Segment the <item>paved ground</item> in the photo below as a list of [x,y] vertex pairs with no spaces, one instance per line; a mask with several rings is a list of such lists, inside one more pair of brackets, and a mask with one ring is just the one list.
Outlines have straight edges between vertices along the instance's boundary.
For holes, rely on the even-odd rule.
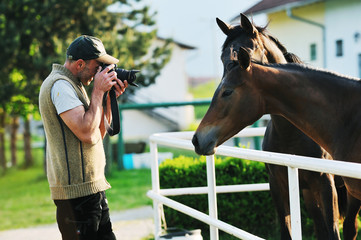
[[[122,240],[139,240],[150,235],[154,234],[153,213],[153,209],[149,206],[118,212],[112,212],[110,213],[113,225],[113,229],[117,239]],[[53,225],[48,225],[31,228],[2,231],[0,233],[0,240],[61,240],[61,236],[56,224],[51,224]]]

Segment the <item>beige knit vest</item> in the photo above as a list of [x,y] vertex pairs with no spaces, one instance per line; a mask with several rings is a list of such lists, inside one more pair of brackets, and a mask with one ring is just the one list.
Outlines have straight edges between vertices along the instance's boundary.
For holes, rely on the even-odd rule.
[[51,192],[52,198],[57,200],[64,199],[70,199],[89,195],[110,188],[109,184],[105,178],[104,171],[106,160],[103,145],[101,140],[94,144],[89,144],[81,142],[65,124],[57,113],[51,98],[51,89],[54,83],[59,80],[65,80],[71,83],[84,107],[86,111],[89,106],[89,100],[82,84],[74,77],[70,71],[63,66],[55,63],[49,76],[45,79],[40,89],[39,100],[39,106],[42,119],[47,140],[46,156],[47,168],[47,175]]

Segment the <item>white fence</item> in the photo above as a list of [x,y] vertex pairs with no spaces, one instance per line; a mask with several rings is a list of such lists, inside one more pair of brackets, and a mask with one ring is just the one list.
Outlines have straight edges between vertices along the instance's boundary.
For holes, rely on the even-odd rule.
[[[147,196],[153,199],[155,232],[155,239],[158,239],[161,232],[161,223],[162,205],[165,205],[199,220],[210,225],[210,236],[211,240],[219,240],[218,229],[226,232],[241,239],[263,239],[258,237],[217,219],[217,202],[216,193],[256,191],[260,191],[269,190],[269,183],[264,183],[226,186],[215,186],[215,177],[214,156],[207,156],[207,187],[180,188],[174,189],[160,189],[158,165],[158,157],[157,144],[161,145],[190,150],[195,150],[190,140],[195,132],[175,132],[168,133],[153,134],[150,138],[150,150],[152,158],[151,168],[152,178],[152,190],[148,191]],[[302,239],[299,192],[298,169],[304,169],[313,171],[331,173],[337,175],[361,179],[361,164],[349,163],[333,160],[328,160],[262,151],[235,147],[219,146],[216,152],[217,155],[241,158],[261,162],[285,166],[289,167],[288,168],[289,194],[290,200],[292,239]],[[175,201],[165,196],[184,195],[190,194],[208,194],[209,210],[209,216],[203,213]],[[263,136],[266,128],[246,128],[234,137],[242,137]]]

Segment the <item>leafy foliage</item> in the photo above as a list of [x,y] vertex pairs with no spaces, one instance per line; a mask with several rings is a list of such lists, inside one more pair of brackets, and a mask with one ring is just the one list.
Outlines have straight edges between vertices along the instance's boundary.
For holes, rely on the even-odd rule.
[[[246,230],[254,234],[266,237],[274,235],[276,230],[274,227],[276,219],[271,198],[269,192],[252,192],[250,193],[226,193],[217,195],[218,214],[218,218],[228,223]],[[179,157],[180,158],[166,161],[160,165],[160,178],[161,188],[174,188],[202,186],[207,186],[206,171],[206,161],[204,157],[198,159]],[[224,185],[258,183],[268,182],[268,177],[263,164],[234,158],[227,158],[223,160],[219,159],[215,159],[216,175],[216,182],[217,186]],[[194,229],[198,228],[202,229],[202,235],[206,240],[209,235],[209,226],[202,223],[190,217],[169,208],[165,208],[165,216],[168,227],[178,227],[188,229]],[[190,196],[177,196],[171,198],[207,214],[208,212],[208,204],[207,195],[194,195]],[[220,238],[230,237],[225,235]]]
[[[52,63],[64,63],[66,49],[75,38],[83,34],[96,36],[102,40],[108,52],[120,60],[119,64],[121,68],[141,70],[141,74],[138,78],[137,84],[144,86],[154,83],[162,68],[168,61],[171,53],[168,39],[154,49],[150,49],[156,37],[154,14],[149,14],[149,7],[144,5],[136,9],[132,6],[141,0],[66,0],[62,1],[54,0],[0,0],[0,63],[0,119],[4,119],[8,116],[22,116],[27,119],[27,114],[38,114],[38,96],[41,83],[50,72]],[[6,163],[4,155],[4,121],[0,121],[0,166],[5,167]],[[109,12],[108,6],[116,2],[120,3],[120,9],[127,8],[119,12]],[[135,88],[129,88],[128,94],[132,94]],[[126,100],[126,94],[123,99]]]
[[[240,228],[255,235],[270,239],[280,239],[280,234],[279,225],[277,221],[276,211],[269,192],[245,192],[243,193],[227,193],[217,194],[218,219]],[[177,188],[207,186],[206,171],[206,160],[204,156],[197,158],[180,156],[180,157],[164,161],[160,166],[160,182],[161,188]],[[216,186],[239,184],[264,183],[268,182],[268,175],[263,163],[234,158],[215,158],[216,180]],[[164,206],[167,226],[192,230],[193,229],[201,229],[203,238],[209,240],[209,226],[199,221],[184,214]],[[172,199],[204,213],[208,214],[208,200],[207,195],[185,195],[171,197]],[[303,201],[301,201],[303,234],[306,239],[314,237],[313,230],[313,220],[307,216]],[[223,232],[220,232],[220,239],[238,239]]]
[[[51,0],[32,1],[28,0],[19,1],[15,0],[6,1],[2,0],[0,6],[0,36],[2,40],[0,46],[3,51],[0,56],[0,80],[2,87],[0,94],[0,103],[4,103],[9,100],[12,95],[22,94],[36,104],[40,84],[50,71],[52,62],[64,62],[66,49],[73,39],[82,34],[94,35],[102,39],[107,51],[120,59],[119,65],[124,68],[146,69],[146,73],[139,78],[141,85],[148,85],[152,83],[162,67],[169,59],[170,52],[168,42],[156,49],[149,55],[145,57],[152,43],[156,37],[156,30],[154,26],[154,15],[149,15],[149,6],[144,6],[139,9],[133,9],[132,4],[140,0],[125,0],[121,1],[120,7],[128,6],[129,11],[123,12],[108,12],[107,7],[117,1],[111,0],[67,0],[63,1]],[[19,86],[9,77],[13,71],[22,75],[22,79],[26,84]]]

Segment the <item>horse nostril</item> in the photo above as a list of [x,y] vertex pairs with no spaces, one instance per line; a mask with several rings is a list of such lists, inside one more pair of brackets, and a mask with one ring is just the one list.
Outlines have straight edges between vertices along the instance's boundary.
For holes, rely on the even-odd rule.
[[196,134],[195,133],[192,139],[192,142],[195,147],[198,147],[199,144],[198,139]]

